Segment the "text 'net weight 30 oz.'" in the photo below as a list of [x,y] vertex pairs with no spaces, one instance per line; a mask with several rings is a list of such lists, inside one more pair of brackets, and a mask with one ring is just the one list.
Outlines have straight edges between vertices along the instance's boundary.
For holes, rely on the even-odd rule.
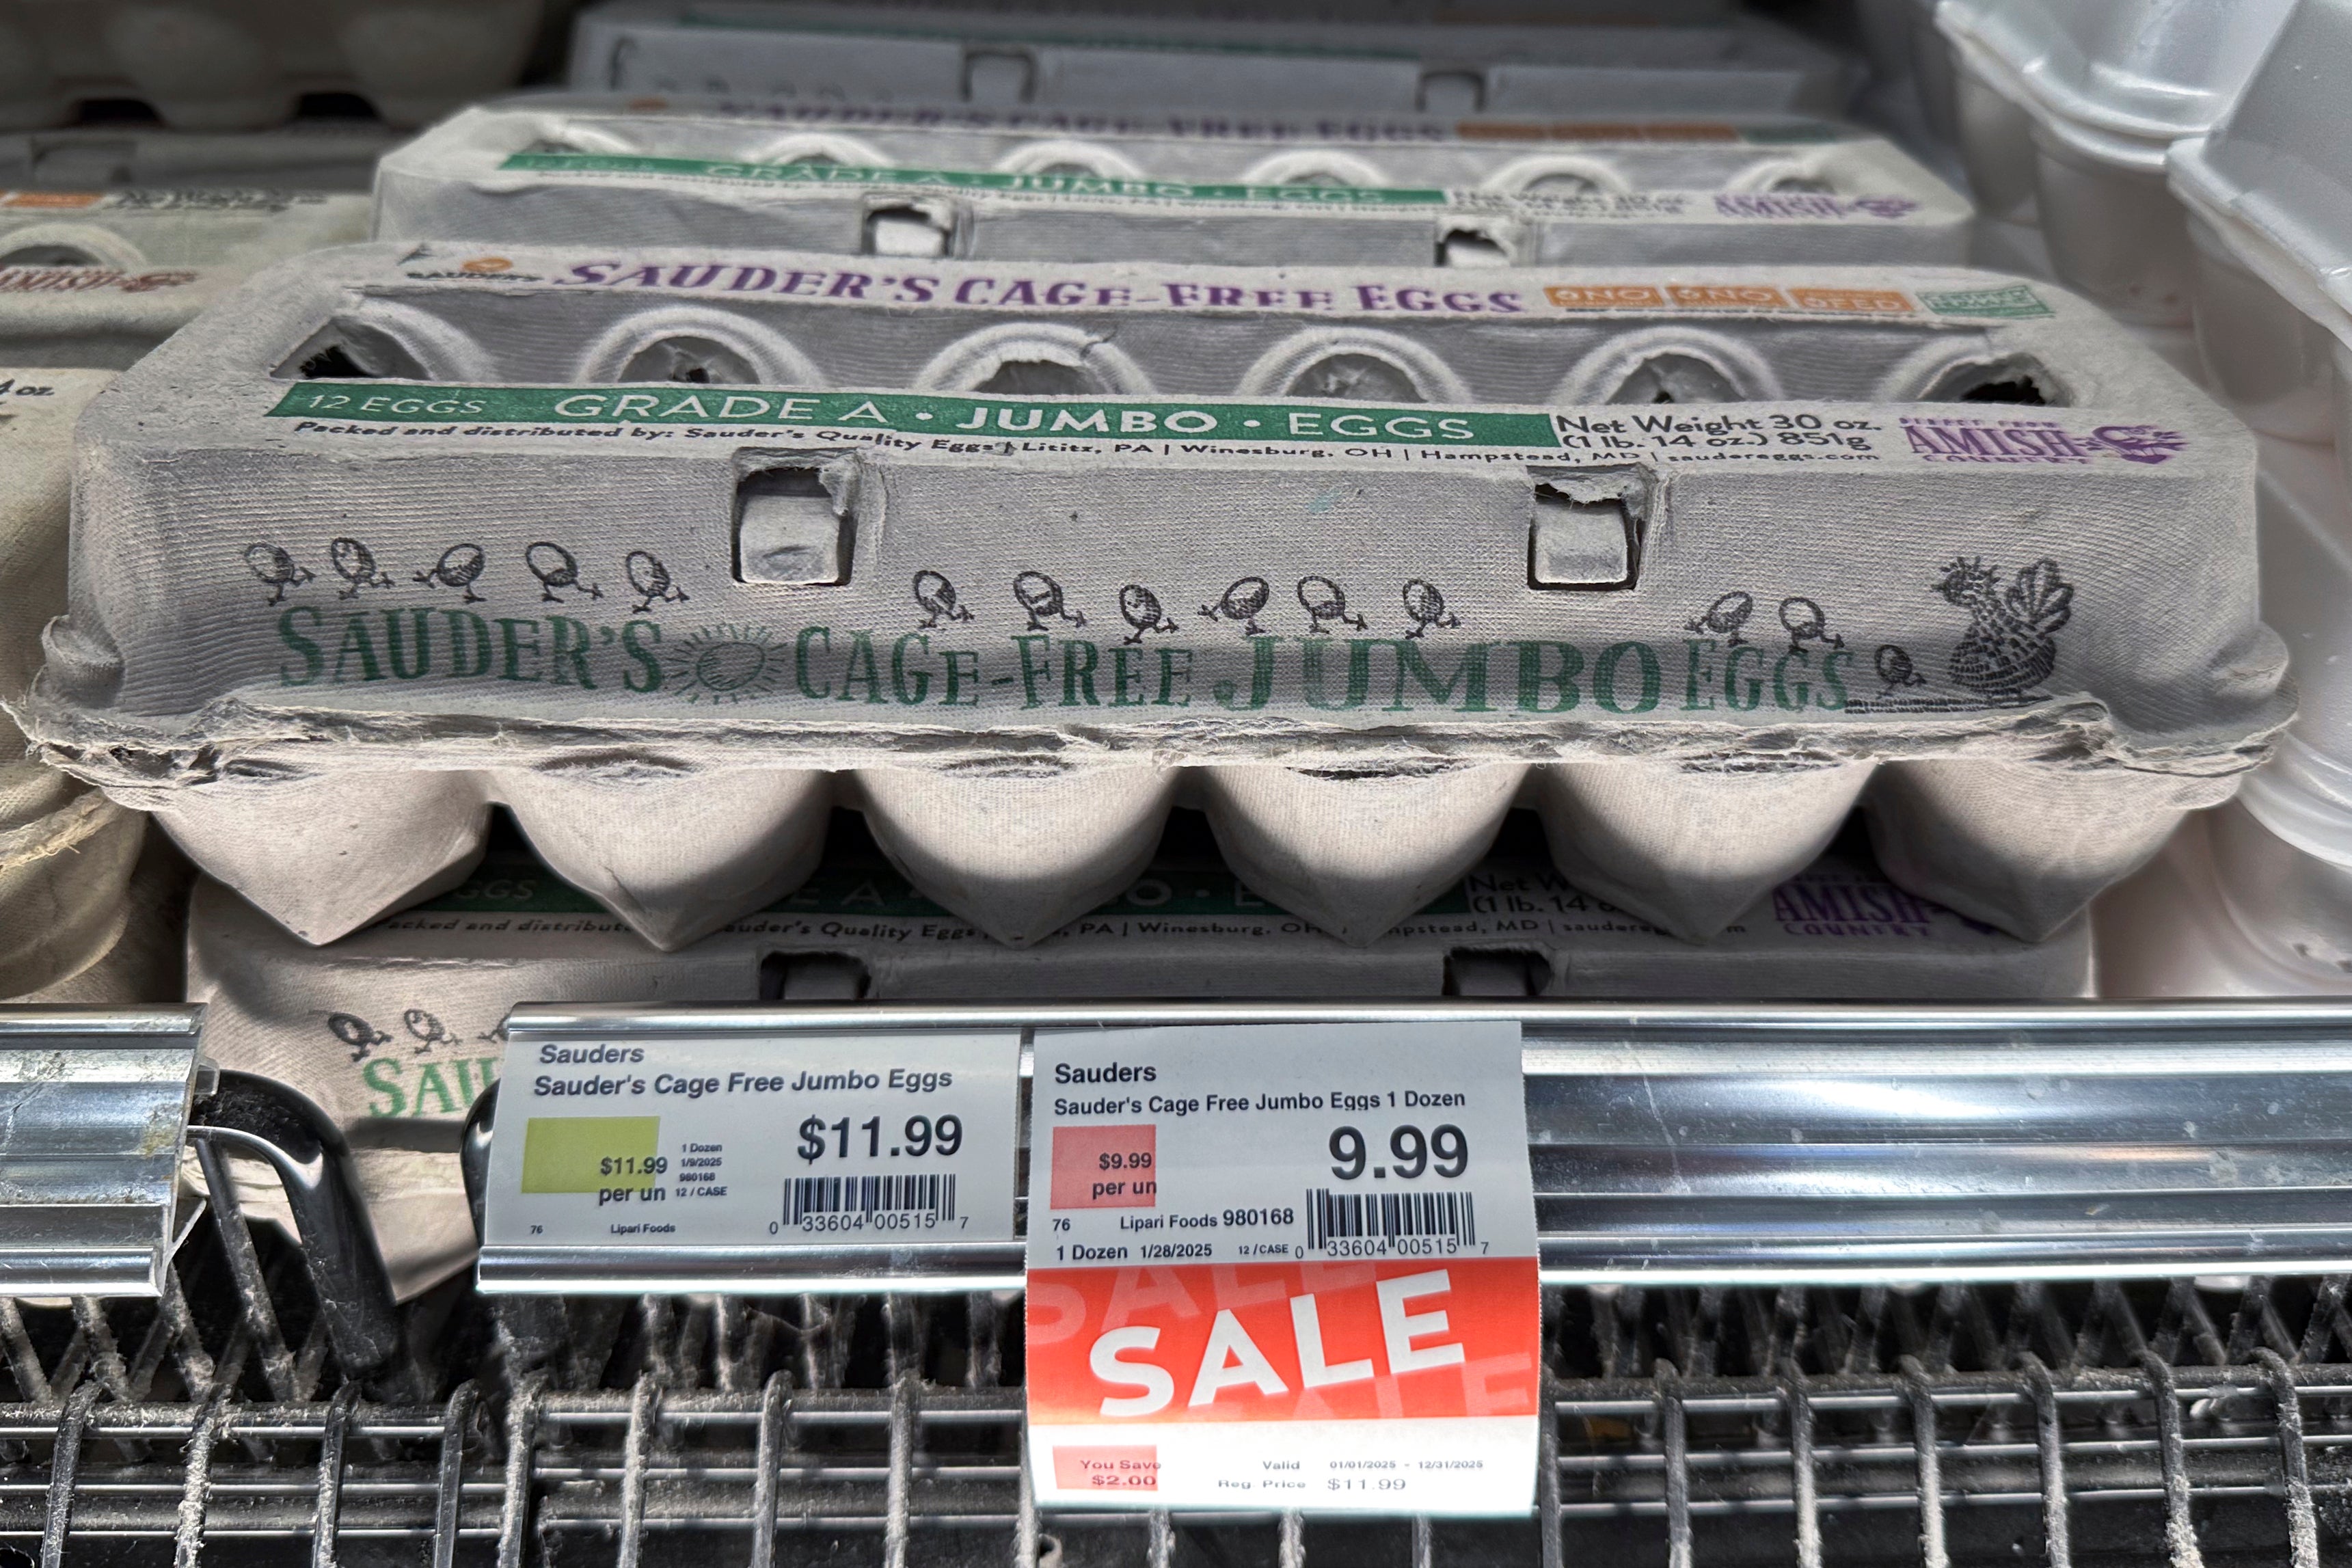
[[1538,1407],[1536,1243],[1517,1025],[1265,1025],[1039,1035],[1034,1054],[1028,1342],[1033,1479],[1042,1501],[1479,1512],[1522,1510],[1531,1500]]

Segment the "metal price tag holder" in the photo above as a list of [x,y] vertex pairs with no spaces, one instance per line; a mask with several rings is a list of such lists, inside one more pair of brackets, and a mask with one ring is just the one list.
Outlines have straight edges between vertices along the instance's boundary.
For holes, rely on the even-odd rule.
[[198,1081],[201,1007],[21,1006],[0,1009],[0,1296],[156,1295],[173,1247],[176,1173],[193,1094],[211,1089]]
[[[1542,1279],[1546,1283],[1842,1283],[2352,1270],[2352,1003],[2294,1001],[2166,1004],[1631,1005],[1576,1003],[871,1005],[814,1007],[532,1008],[509,1017],[510,1034],[690,1036],[713,1028],[837,1034],[1284,1023],[1517,1021],[1520,1026]],[[1024,1247],[1014,1242],[824,1247],[742,1258],[737,1279],[784,1290],[961,1291],[1020,1288]],[[520,1248],[485,1248],[484,1287],[516,1292],[710,1289],[712,1260],[590,1247],[551,1257]],[[488,1127],[478,1124],[467,1140],[469,1181],[487,1170]],[[1028,1117],[1024,1107],[1018,1175],[1026,1192]]]

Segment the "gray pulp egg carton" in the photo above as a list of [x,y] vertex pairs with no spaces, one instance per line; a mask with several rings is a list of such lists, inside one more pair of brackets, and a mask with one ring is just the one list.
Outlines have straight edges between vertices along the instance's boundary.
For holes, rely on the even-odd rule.
[[1452,20],[1433,27],[1355,17],[1340,23],[1262,16],[1197,17],[753,0],[606,0],[580,16],[569,59],[574,89],[877,102],[942,102],[1119,110],[1159,109],[1273,113],[1477,113],[1836,112],[1847,94],[1849,67],[1843,58],[1779,25],[1744,15],[1714,26],[1513,25]]
[[1697,261],[1961,263],[1968,253],[1972,212],[1963,198],[1880,136],[1796,119],[1588,123],[1417,116],[1254,121],[984,110],[660,102],[614,97],[528,99],[467,110],[384,159],[376,187],[375,235],[382,239],[488,238],[520,244],[776,246],[846,254],[1310,265],[1624,264]]
[[529,1002],[1027,1002],[1147,998],[1367,1000],[1465,995],[1648,999],[2043,1000],[2085,995],[2091,973],[2088,921],[2078,917],[2048,942],[2028,944],[1895,888],[1850,837],[1757,902],[1711,943],[1698,949],[1572,889],[1546,861],[1539,828],[1515,820],[1492,853],[1369,948],[1343,945],[1267,903],[1223,866],[1196,823],[1181,813],[1143,873],[1108,901],[1026,950],[1003,948],[916,891],[850,823],[837,823],[821,868],[795,892],[673,953],[653,952],[619,920],[511,843],[499,843],[462,887],[321,948],[304,944],[220,883],[202,882],[190,915],[191,1000],[207,1004],[206,1054],[220,1065],[290,1083],[344,1127],[400,1284],[419,1290],[464,1263],[473,1246],[457,1149],[465,1113],[499,1069],[506,1013]]
[[305,93],[352,92],[365,96],[381,118],[397,125],[415,125],[514,83],[545,16],[543,0],[469,0],[465,4],[418,4],[412,0],[201,0],[200,4],[157,5],[146,0],[0,0],[0,130],[28,130],[69,122],[78,106],[93,100],[138,99],[173,129],[217,132],[274,127],[294,116]]
[[143,125],[92,125],[0,136],[0,189],[72,193],[121,188],[218,189],[365,193],[372,184],[376,159],[402,140],[400,133],[373,121],[323,119],[299,121],[271,131],[215,132],[163,130]]
[[1934,268],[1310,269],[868,261],[779,252],[600,252],[378,245],[315,255],[268,272],[166,344],[92,405],[79,432],[74,595],[24,721],[49,758],[161,819],[200,864],[309,940],[326,942],[464,878],[493,802],[508,805],[547,861],[661,947],[677,947],[790,890],[816,861],[831,803],[852,802],[925,894],[1007,942],[1036,941],[1130,882],[1180,796],[1207,810],[1233,868],[1265,898],[1350,941],[1370,942],[1463,874],[1516,801],[1538,809],[1570,881],[1682,936],[1705,939],[1815,856],[1858,802],[1899,885],[2029,939],[2046,935],[2154,849],[2180,812],[2225,799],[2290,713],[2282,647],[2256,615],[2252,440],[2236,422],[2100,313],[2058,289],[1990,274]]
[[[103,795],[26,756],[26,740],[14,724],[0,718],[0,997],[19,997],[78,976],[117,944],[130,915],[124,892],[145,835],[144,818],[110,803]],[[76,417],[112,377],[89,370],[31,371],[0,368],[0,582],[7,585],[7,611],[0,619],[0,701],[20,701],[40,664],[40,628],[65,609],[71,434]]]
[[0,363],[121,369],[127,366],[261,267],[315,248],[343,244],[365,236],[368,208],[365,197],[242,189],[68,191],[0,190]]

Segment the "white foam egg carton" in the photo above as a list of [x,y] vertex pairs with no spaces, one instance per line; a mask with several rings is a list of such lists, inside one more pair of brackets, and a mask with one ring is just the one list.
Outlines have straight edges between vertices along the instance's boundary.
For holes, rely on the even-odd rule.
[[512,86],[538,34],[543,0],[0,0],[0,130],[31,130],[65,123],[81,101],[102,99],[139,98],[175,130],[260,130],[289,120],[305,92],[350,92],[364,97],[382,118],[398,126],[424,123],[471,100]]
[[239,189],[52,192],[0,189],[0,363],[121,369],[127,366],[263,266],[317,247],[339,245],[364,236],[368,209],[365,197]]
[[[25,738],[13,723],[0,718],[0,996],[19,997],[72,978],[97,962],[121,937],[130,912],[124,892],[145,833],[145,821],[75,780],[26,757]],[[39,636],[44,624],[65,608],[71,430],[76,417],[112,377],[100,371],[0,370],[0,580],[10,586],[6,613],[0,616],[0,701],[20,701],[40,662]]]
[[1194,118],[793,105],[760,107],[607,98],[516,101],[468,110],[386,158],[378,178],[374,226],[379,239],[491,238],[517,243],[774,246],[850,254],[1275,264],[1494,265],[1707,260],[1959,263],[1967,258],[1971,212],[1964,199],[1881,137],[1801,120],[1595,123],[1416,117],[1205,124]]
[[1954,45],[1958,72],[1956,112],[1964,163],[1977,203],[1992,219],[2038,220],[2057,277],[2125,319],[2155,327],[2189,324],[2192,253],[2180,205],[2166,187],[2165,159],[2172,142],[2204,132],[2226,110],[2268,49],[2293,0],[1939,0],[1935,22]]
[[[2102,895],[2092,907],[2099,994],[2116,1000],[2352,995],[2352,966],[2348,968],[2339,923],[2326,940],[2299,953],[2280,944],[2281,929],[2264,920],[2248,923],[2228,895],[2232,884],[2242,887],[2269,872],[2281,872],[2304,893],[2316,891],[2308,858],[2272,835],[2239,801],[2190,816],[2148,865]],[[2345,889],[2338,887],[2333,898],[2340,922]]]
[[308,192],[366,192],[372,184],[376,160],[402,139],[392,129],[370,121],[302,121],[277,130],[245,132],[178,132],[135,125],[87,126],[0,136],[0,189],[72,193],[124,188],[178,189],[258,189]]
[[2292,439],[2335,442],[2340,454],[2352,449],[2352,407],[2341,389],[2352,369],[2352,192],[2343,162],[2352,153],[2334,86],[2352,65],[2352,5],[2299,0],[2235,105],[2206,135],[2183,139],[2170,152],[2170,187],[2188,208],[2198,263],[2193,286],[2199,342],[2211,381],[2220,395],[2260,430]]
[[310,941],[328,941],[463,879],[492,803],[507,804],[548,861],[662,947],[678,946],[796,886],[814,862],[832,801],[862,805],[885,848],[927,894],[1008,942],[1034,942],[1131,881],[1181,790],[1205,805],[1235,871],[1272,901],[1350,940],[1370,942],[1474,862],[1515,800],[1537,805],[1571,882],[1684,936],[1706,938],[1819,852],[1858,800],[1874,815],[1882,864],[1908,889],[2027,937],[2044,936],[2157,846],[2181,810],[2225,798],[2289,714],[2282,648],[2256,616],[2251,438],[2235,421],[2095,309],[2044,285],[1938,268],[1307,269],[847,260],[795,253],[541,251],[427,244],[355,247],[279,267],[180,333],[89,409],[78,458],[75,593],[26,720],[51,759],[160,817],[198,862]]
[[473,1242],[456,1150],[465,1112],[499,1069],[505,1014],[524,1002],[1005,1001],[1118,998],[1438,998],[1444,995],[1765,999],[2054,999],[2085,994],[2091,979],[2088,922],[2077,918],[2048,942],[2026,944],[1894,887],[1849,840],[1760,899],[1714,942],[1697,949],[1574,889],[1545,860],[1538,829],[1516,827],[1508,841],[1369,948],[1337,942],[1258,898],[1191,834],[1164,846],[1129,887],[1031,949],[1004,949],[922,896],[850,832],[796,892],[671,954],[651,951],[620,921],[525,854],[494,851],[460,889],[321,948],[306,945],[218,882],[201,883],[191,919],[189,999],[207,1003],[207,1057],[294,1086],[344,1127],[403,1293],[425,1288],[470,1257]]
[[607,0],[582,13],[575,27],[568,79],[577,89],[803,100],[1271,113],[1480,113],[1836,112],[1846,95],[1843,58],[1779,25],[1743,16],[1716,26],[1410,25],[1377,19],[1302,20],[1263,15],[1205,17],[741,0]]

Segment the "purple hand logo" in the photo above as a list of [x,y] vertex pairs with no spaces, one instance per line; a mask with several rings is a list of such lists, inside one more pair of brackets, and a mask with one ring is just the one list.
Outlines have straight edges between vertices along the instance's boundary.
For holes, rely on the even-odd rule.
[[2161,464],[2186,448],[2189,437],[2180,433],[2150,426],[2111,426],[2096,428],[2085,444],[2112,453],[2125,460],[2149,465]]

